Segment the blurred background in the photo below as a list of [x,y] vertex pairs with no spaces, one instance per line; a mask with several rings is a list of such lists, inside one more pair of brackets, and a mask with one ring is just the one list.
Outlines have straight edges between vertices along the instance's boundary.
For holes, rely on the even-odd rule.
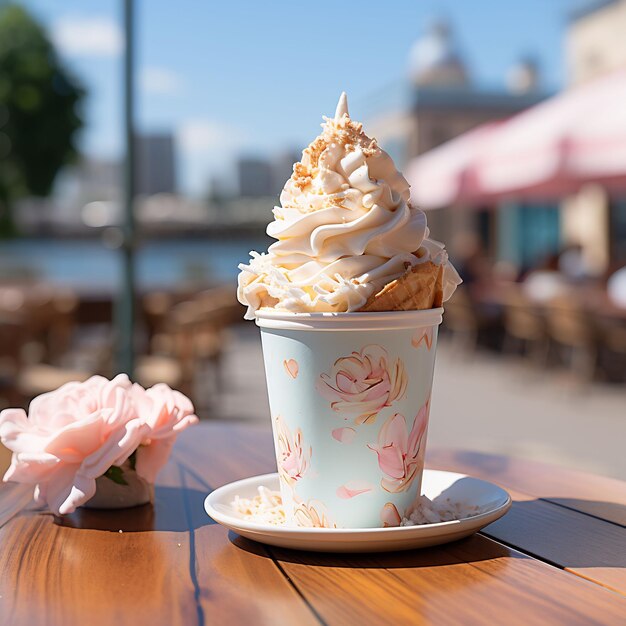
[[429,443],[529,457],[626,479],[626,17],[626,0],[403,1],[340,3],[323,0],[304,6],[285,1],[212,3],[157,0],[32,0],[0,2],[0,407],[26,406],[32,397],[70,380],[125,370],[146,387],[162,380],[191,396],[203,419],[264,420],[269,419],[258,330],[235,300],[237,265],[271,243],[264,232],[278,195],[302,149],[317,135],[322,114],[331,115],[341,90],[348,91],[351,112],[394,158],[412,185],[412,201],[427,211],[432,237],[444,241],[465,282],[446,307],[433,396]]

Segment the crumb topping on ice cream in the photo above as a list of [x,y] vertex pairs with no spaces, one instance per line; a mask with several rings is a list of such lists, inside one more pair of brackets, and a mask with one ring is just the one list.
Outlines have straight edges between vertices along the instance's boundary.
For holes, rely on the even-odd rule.
[[443,266],[443,299],[448,299],[461,280],[449,261],[443,245],[430,240],[425,214],[409,203],[409,185],[388,154],[363,132],[362,125],[349,117],[346,93],[342,93],[334,118],[324,118],[323,131],[303,152],[280,196],[280,206],[273,208],[274,220],[268,225],[267,233],[277,240],[264,255],[252,251],[249,264],[240,264],[238,298],[248,308],[246,318],[252,319],[256,310],[266,307],[291,312],[343,312],[359,310],[371,296],[412,266],[429,261]]

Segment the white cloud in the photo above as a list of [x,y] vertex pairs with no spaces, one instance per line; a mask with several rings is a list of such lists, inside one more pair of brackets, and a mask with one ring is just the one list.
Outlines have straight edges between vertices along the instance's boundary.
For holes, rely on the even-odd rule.
[[246,134],[240,129],[218,121],[200,118],[186,120],[179,125],[176,136],[181,158],[181,180],[183,188],[188,192],[200,196],[206,193],[210,178],[218,177],[225,180],[232,175],[232,164],[237,152],[246,145]]
[[192,119],[184,121],[178,128],[178,138],[182,152],[196,154],[206,154],[216,151],[231,152],[241,147],[245,138],[244,133],[239,129],[217,121],[204,119]]
[[140,77],[140,85],[143,91],[152,94],[162,95],[173,94],[180,92],[183,86],[183,82],[180,76],[171,70],[163,67],[155,66],[147,66],[141,70]]
[[119,55],[123,49],[123,38],[120,26],[114,21],[107,17],[86,17],[69,15],[59,19],[52,24],[51,32],[53,41],[61,52],[69,56],[88,56],[109,57]]

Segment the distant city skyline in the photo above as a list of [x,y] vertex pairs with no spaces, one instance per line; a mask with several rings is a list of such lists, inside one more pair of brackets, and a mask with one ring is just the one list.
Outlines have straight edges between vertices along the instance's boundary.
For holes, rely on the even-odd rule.
[[[383,11],[375,1],[336,4],[329,0],[320,0],[314,5],[300,6],[284,1],[263,4],[250,1],[212,4],[195,3],[188,1],[144,0],[137,2],[137,129],[143,133],[172,132],[177,144],[176,169],[180,190],[196,195],[206,194],[210,179],[236,180],[235,159],[240,154],[273,158],[286,150],[301,150],[317,134],[322,115],[331,115],[340,91],[348,91],[353,115],[362,119],[370,94],[407,77],[409,50],[434,18],[449,19],[473,81],[485,85],[505,85],[507,70],[522,57],[531,56],[539,63],[542,87],[555,90],[564,83],[565,72],[562,35],[570,12],[581,5],[580,0],[519,0],[504,2],[447,0],[414,2],[389,0]],[[87,124],[80,146],[89,157],[116,159],[121,155],[121,55],[123,48],[120,0],[89,3],[79,0],[27,0],[23,2],[47,28],[61,55],[90,92],[84,113]]]

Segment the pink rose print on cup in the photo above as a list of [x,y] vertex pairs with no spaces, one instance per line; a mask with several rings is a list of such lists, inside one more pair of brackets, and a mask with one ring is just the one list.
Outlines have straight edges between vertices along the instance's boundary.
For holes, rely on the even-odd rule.
[[388,502],[382,508],[380,517],[384,528],[391,527],[395,527],[400,526],[401,522],[401,517],[396,507],[393,503]]
[[340,414],[346,419],[353,418],[356,424],[373,423],[381,409],[390,405],[405,393],[407,385],[407,375],[402,361],[398,358],[392,363],[386,350],[380,345],[367,345],[359,352],[354,352],[349,356],[339,358],[334,364],[330,373],[322,373],[317,384],[317,389],[324,398],[331,401],[331,409]]
[[356,434],[356,430],[352,428],[348,427],[334,429],[331,434],[333,438],[339,442],[345,444],[351,444],[354,440]]
[[346,483],[337,488],[336,493],[337,496],[342,499],[350,499],[355,497],[373,491],[373,485],[364,481],[354,480]]
[[385,476],[381,481],[381,487],[392,494],[408,490],[422,465],[418,459],[424,434],[426,430],[428,420],[429,402],[428,400],[417,415],[410,433],[408,431],[405,417],[400,414],[394,414],[384,423],[379,432],[377,445],[368,444],[369,448],[377,453],[379,466]]
[[336,524],[332,520],[325,506],[322,502],[316,500],[312,500],[307,503],[299,503],[294,512],[294,518],[296,526],[312,528],[336,528]]
[[280,415],[275,418],[276,422],[276,438],[277,466],[280,479],[288,486],[293,487],[298,480],[303,477],[309,467],[312,450],[310,446],[306,448],[303,443],[303,438],[301,429],[297,429],[292,433],[282,417]]

